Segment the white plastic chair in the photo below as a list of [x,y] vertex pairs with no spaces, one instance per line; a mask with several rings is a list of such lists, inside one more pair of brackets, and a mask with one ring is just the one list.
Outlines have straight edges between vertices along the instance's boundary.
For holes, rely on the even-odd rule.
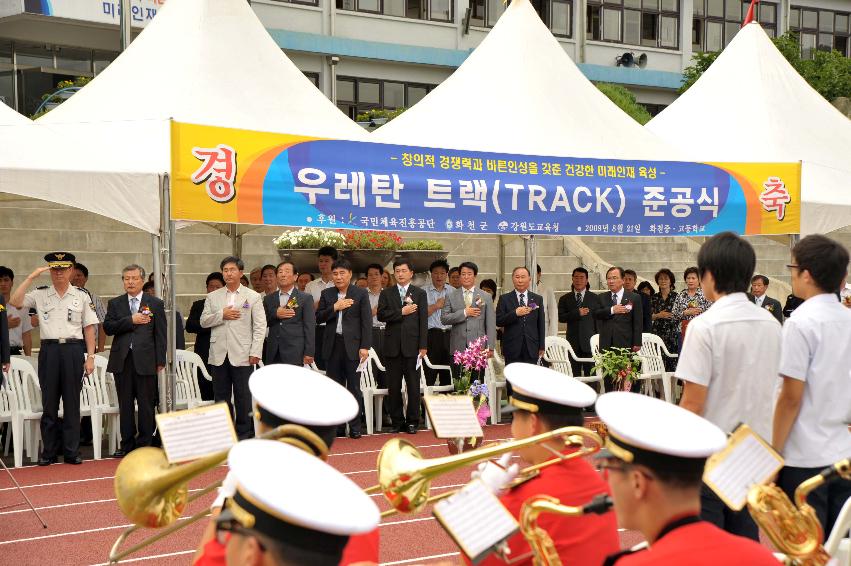
[[[420,367],[420,387],[422,396],[453,392],[455,387],[454,384],[454,378],[452,374],[452,368],[448,365],[433,364],[426,354]],[[449,372],[451,382],[447,385],[427,384],[425,368],[427,367],[431,369],[440,371],[444,370]],[[425,413],[426,429],[431,429],[430,421],[427,410]]]
[[378,388],[374,373],[375,367],[380,371],[386,371],[384,367],[381,363],[374,349],[370,348],[365,371],[361,373],[360,382],[361,391],[363,396],[365,417],[368,435],[374,434],[376,430],[380,431],[382,427],[382,421],[383,403],[384,399],[389,393],[388,388]]
[[10,370],[2,387],[6,388],[12,412],[12,433],[14,445],[14,467],[21,467],[23,463],[23,451],[26,444],[31,461],[37,461],[38,441],[40,434],[40,421],[42,414],[42,408],[37,373],[28,361],[17,356],[12,356]]
[[113,375],[107,371],[108,358],[98,354],[95,358],[95,371],[84,380],[84,389],[89,389],[89,399],[91,415],[94,459],[99,460],[102,456],[102,438],[105,429],[108,440],[108,453],[111,454],[118,449],[119,425],[119,417],[120,413],[116,386]]
[[642,333],[642,347],[639,353],[642,359],[642,380],[651,380],[658,379],[662,382],[664,401],[671,403],[673,402],[672,372],[667,372],[665,368],[665,362],[663,354],[669,357],[677,357],[668,352],[663,341],[659,336],[649,333]]
[[175,390],[175,409],[190,409],[201,406],[211,405],[215,401],[209,400],[203,400],[197,382],[197,371],[200,371],[202,376],[210,382],[212,379],[199,355],[193,352],[182,350],[175,350],[175,369],[176,373]]
[[0,386],[0,424],[4,423],[8,423],[8,427],[4,451],[4,456],[8,456],[12,437],[13,408],[12,399],[12,393],[7,384],[6,374],[4,372],[2,379],[2,386]]
[[824,545],[825,549],[829,555],[835,559],[837,566],[851,566],[851,538],[849,538],[849,532],[851,529],[851,499],[848,499],[842,507],[831,532]]
[[506,389],[506,382],[503,371],[505,366],[504,359],[495,350],[493,356],[489,359],[484,379],[487,386],[489,395],[488,399],[488,403],[491,415],[491,424],[498,424],[501,419],[501,400],[502,394]]
[[597,382],[599,393],[603,393],[604,386],[600,373],[590,376],[577,376],[573,375],[570,359],[580,362],[594,363],[594,359],[582,358],[578,357],[573,350],[570,344],[565,338],[556,336],[547,336],[545,343],[545,351],[544,360],[551,364],[551,368],[559,372],[583,382],[590,383]]

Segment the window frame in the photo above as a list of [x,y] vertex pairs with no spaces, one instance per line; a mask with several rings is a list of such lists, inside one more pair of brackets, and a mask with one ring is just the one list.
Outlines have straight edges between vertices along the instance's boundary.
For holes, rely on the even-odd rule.
[[[647,48],[674,51],[679,51],[681,47],[680,42],[682,19],[682,2],[689,0],[676,0],[676,11],[664,9],[661,0],[655,0],[655,8],[644,6],[647,0],[643,0],[639,3],[640,7],[626,6],[623,0],[587,0],[586,21],[590,22],[589,13],[592,8],[599,9],[600,14],[599,37],[593,37],[593,30],[586,27],[586,31],[589,40],[612,44],[633,46],[640,49]],[[605,14],[607,10],[619,12],[619,23],[620,31],[619,40],[605,39]],[[638,43],[626,42],[626,12],[635,12],[639,13]],[[662,17],[676,19],[675,34],[675,46],[662,45]],[[642,39],[645,15],[654,16],[656,30],[655,45],[648,45],[642,44]]]
[[[830,49],[835,50],[837,36],[845,39],[845,53],[841,54],[846,57],[851,57],[851,30],[848,26],[843,30],[837,30],[836,23],[838,16],[848,18],[849,25],[851,25],[851,11],[846,11],[809,7],[811,6],[791,5],[789,10],[797,12],[797,22],[789,21],[788,30],[797,34],[802,58],[805,58],[803,36],[815,35],[815,46],[811,51],[826,51],[820,48],[821,36],[831,35]],[[816,18],[815,27],[804,26],[804,12],[815,13]],[[822,18],[824,14],[831,18],[831,25],[832,31],[822,31]]]
[[[693,12],[692,22],[692,30],[696,22],[699,27],[700,45],[692,44],[692,50],[698,52],[707,52],[706,44],[707,38],[707,23],[721,24],[721,51],[725,48],[732,38],[727,39],[727,27],[734,24],[741,28],[750,2],[743,0],[723,0],[722,11],[723,16],[709,15],[708,10],[710,0],[699,0],[703,5],[702,13]],[[755,18],[769,35],[773,37],[777,37],[777,24],[780,2],[770,1],[760,1]],[[774,17],[772,22],[763,22],[761,18],[762,7],[772,7],[774,11]],[[738,19],[731,19],[727,16],[734,12],[727,6],[736,1],[740,4]]]

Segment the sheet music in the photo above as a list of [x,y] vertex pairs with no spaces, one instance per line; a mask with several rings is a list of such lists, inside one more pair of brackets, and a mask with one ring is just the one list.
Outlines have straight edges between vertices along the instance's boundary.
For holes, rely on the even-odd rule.
[[517,521],[492,492],[479,480],[474,480],[454,495],[435,504],[434,515],[467,556],[475,563],[485,557],[501,542],[514,534],[519,528]]
[[478,421],[473,405],[472,397],[465,395],[432,395],[425,397],[426,408],[436,437],[443,438],[482,437],[483,433],[481,426]]
[[178,463],[197,459],[232,447],[237,440],[227,404],[221,403],[200,408],[157,415],[156,420],[164,449],[169,463]]
[[768,483],[783,465],[783,459],[746,425],[742,425],[733,434],[727,447],[709,460],[704,476],[704,482],[732,509],[738,511],[746,505],[748,491],[752,486]]

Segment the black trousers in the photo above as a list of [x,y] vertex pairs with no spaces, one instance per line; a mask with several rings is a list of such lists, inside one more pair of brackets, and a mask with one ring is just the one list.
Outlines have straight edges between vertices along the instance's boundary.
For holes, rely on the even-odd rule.
[[326,326],[322,325],[316,324],[315,329],[315,350],[314,361],[318,370],[327,370],[327,364],[322,353],[322,347]]
[[234,419],[236,432],[240,441],[254,436],[254,425],[252,415],[252,403],[248,383],[249,378],[253,370],[253,366],[232,366],[227,356],[221,366],[212,366],[214,397],[215,402],[227,402],[229,408]]
[[[427,338],[428,359],[435,365],[449,365],[451,361],[449,347],[450,349],[450,329],[445,330],[437,328],[428,329]],[[452,382],[448,371],[444,370],[436,370],[426,367],[425,369],[427,380],[429,384],[448,385]]]
[[[155,428],[155,415],[158,398],[158,386],[156,374],[152,375],[144,375],[136,373],[132,352],[128,352],[122,372],[115,376],[119,403],[120,415],[121,449],[128,452],[137,447],[150,446]],[[137,430],[136,412],[134,406],[134,400],[138,407],[138,435]]]
[[21,355],[23,351],[22,347],[16,346],[10,346],[10,355]]
[[[813,507],[825,533],[825,539],[829,536],[838,517],[840,511],[845,502],[851,497],[851,480],[845,480],[841,478],[837,478],[828,483],[821,486],[810,493],[807,498],[807,503]],[[776,484],[794,501],[794,490],[804,481],[820,473],[823,468],[806,468],[785,466],[780,470]]]
[[701,488],[701,507],[700,518],[711,523],[727,532],[759,541],[759,530],[746,508],[737,512],[731,509],[709,488],[704,484]]
[[364,408],[363,398],[360,386],[360,376],[356,370],[359,364],[359,359],[348,359],[343,338],[339,333],[336,337],[330,358],[326,362],[326,374],[348,390],[358,402],[359,412],[349,423],[350,433],[360,433],[362,429],[361,418]]
[[[387,371],[389,406],[391,421],[394,428],[403,426],[404,424],[418,426],[420,409],[420,375],[416,368],[417,357],[400,356],[385,357]],[[408,400],[407,409],[403,417],[402,379],[406,383]]]
[[[196,377],[202,400],[214,400],[215,396],[214,397],[213,383],[205,378],[201,373],[200,369],[198,369]],[[208,373],[213,376],[212,367],[204,361]]]
[[[383,351],[384,347],[384,328],[374,327],[372,329],[373,349],[376,353],[381,363],[386,366],[386,362]],[[377,386],[382,389],[387,387],[386,371],[380,371],[377,367],[373,367],[373,374],[375,378]]]
[[[572,371],[574,376],[582,376],[580,375],[590,376],[593,370],[594,364],[589,362],[578,362],[573,359],[570,360]],[[589,352],[584,352],[574,347],[574,352],[578,357],[591,358],[592,354]]]
[[[78,456],[80,437],[80,396],[84,366],[85,346],[83,342],[67,343],[63,344],[42,342],[39,357],[38,377],[42,396],[43,413],[40,424],[43,445],[42,458],[50,459],[56,456],[61,443],[64,457],[71,458]],[[61,398],[64,414],[60,430],[58,413]]]
[[[530,356],[527,347],[525,337],[524,339],[518,356],[513,356],[505,355],[505,362],[506,366],[511,363],[520,363],[537,364],[538,360],[537,356]],[[511,396],[512,392],[511,384],[506,379],[506,396]],[[503,352],[505,351],[505,347],[503,344]]]

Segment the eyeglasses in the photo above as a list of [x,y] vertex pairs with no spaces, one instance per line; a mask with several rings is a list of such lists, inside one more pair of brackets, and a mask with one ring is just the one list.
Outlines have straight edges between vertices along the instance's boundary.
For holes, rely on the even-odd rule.
[[800,269],[800,266],[795,264],[786,264],[786,268],[791,269]]
[[643,469],[619,460],[602,460],[598,462],[599,470],[604,479],[608,480],[610,471],[615,471],[623,473],[628,471],[635,470],[639,472],[642,475],[650,479],[655,479],[654,476],[648,473]]
[[215,527],[216,531],[215,534],[217,542],[222,546],[226,546],[232,534],[239,534],[243,536],[255,538],[261,550],[265,552],[266,548],[260,538],[255,531],[246,528],[234,520],[221,520],[216,522]]

